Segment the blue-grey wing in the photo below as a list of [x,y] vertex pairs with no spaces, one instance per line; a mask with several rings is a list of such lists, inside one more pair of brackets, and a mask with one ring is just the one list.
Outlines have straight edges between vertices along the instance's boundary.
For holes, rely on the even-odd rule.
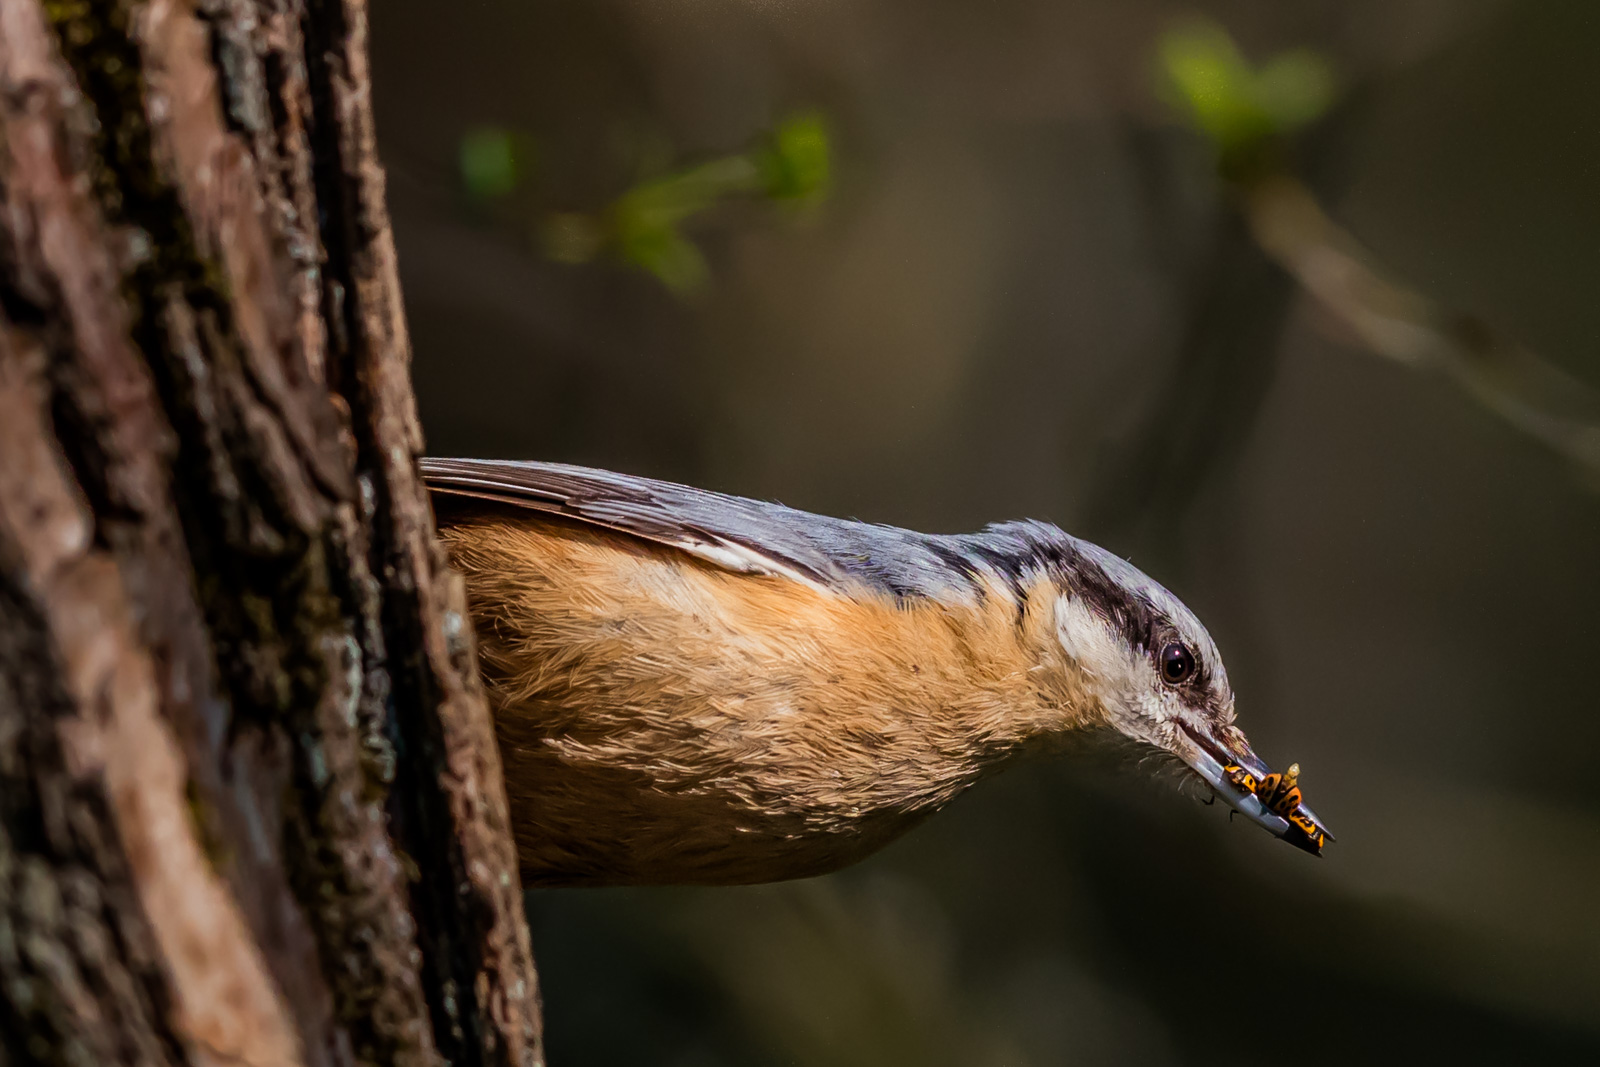
[[1063,534],[1042,524],[1010,524],[971,536],[935,535],[807,513],[778,504],[716,493],[641,477],[555,463],[493,460],[428,458],[420,461],[425,482],[433,493],[470,497],[553,514],[669,546],[731,571],[781,575],[844,594],[870,589],[897,597],[948,596],[954,591],[972,591],[977,573],[992,569],[1007,547]]

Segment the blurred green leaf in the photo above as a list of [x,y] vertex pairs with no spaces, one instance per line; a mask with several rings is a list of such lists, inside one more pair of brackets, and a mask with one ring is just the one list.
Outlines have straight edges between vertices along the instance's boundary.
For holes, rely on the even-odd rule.
[[636,227],[647,229],[675,226],[692,216],[708,209],[727,196],[756,188],[758,177],[755,165],[744,156],[731,156],[641,184],[623,195],[612,209],[618,228],[624,230]]
[[826,123],[818,112],[806,112],[787,118],[776,130],[771,146],[757,154],[766,194],[774,200],[798,203],[817,203],[826,197],[831,181],[831,143]]
[[756,167],[745,155],[724,158],[642,184],[621,196],[609,213],[613,239],[621,258],[652,273],[676,292],[683,293],[699,288],[708,276],[707,266],[698,250],[679,230],[686,220],[711,208],[729,196],[758,188],[758,175]]
[[682,294],[694,291],[703,286],[709,275],[708,267],[696,246],[671,226],[656,229],[634,231],[619,242],[621,255],[627,261],[651,273],[675,292]]
[[[539,237],[549,257],[562,262],[583,264],[605,253],[649,272],[681,295],[704,285],[710,274],[703,255],[683,230],[695,217],[735,199],[762,199],[793,206],[810,206],[825,199],[831,179],[831,148],[827,125],[819,113],[803,112],[785,119],[759,144],[748,150],[646,180],[627,190],[599,215],[557,211],[542,223]],[[485,129],[462,141],[462,169],[470,188],[484,196],[504,195],[515,188],[519,177],[517,140],[503,131]]]
[[481,127],[469,131],[462,137],[457,154],[462,180],[468,192],[476,198],[487,199],[505,196],[516,190],[524,179],[531,159],[531,148],[526,137],[501,127]]
[[1194,122],[1226,154],[1247,150],[1267,138],[1291,132],[1323,115],[1336,96],[1336,84],[1329,61],[1309,49],[1282,53],[1257,70],[1252,68],[1225,30],[1211,22],[1192,22],[1165,32],[1159,44],[1158,54],[1163,74],[1188,109]]
[[1199,23],[1166,32],[1160,43],[1160,56],[1163,69],[1190,109],[1197,124],[1215,141],[1225,144],[1256,135],[1260,117],[1251,105],[1251,72],[1229,36],[1213,23]]

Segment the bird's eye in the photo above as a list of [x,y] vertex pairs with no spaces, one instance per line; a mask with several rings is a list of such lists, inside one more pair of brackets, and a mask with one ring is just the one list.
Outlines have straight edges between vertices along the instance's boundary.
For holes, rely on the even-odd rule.
[[1174,642],[1166,645],[1161,651],[1159,668],[1163,680],[1170,685],[1177,685],[1187,680],[1193,675],[1196,664],[1194,654],[1181,643]]

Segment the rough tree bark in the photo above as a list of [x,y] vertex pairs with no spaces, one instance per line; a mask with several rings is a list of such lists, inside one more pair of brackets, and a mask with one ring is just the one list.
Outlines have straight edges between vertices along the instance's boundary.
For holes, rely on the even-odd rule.
[[541,1060],[536,990],[499,766],[458,581],[446,570],[413,461],[421,447],[408,374],[409,355],[370,108],[364,0],[0,0],[0,1064],[534,1064]]

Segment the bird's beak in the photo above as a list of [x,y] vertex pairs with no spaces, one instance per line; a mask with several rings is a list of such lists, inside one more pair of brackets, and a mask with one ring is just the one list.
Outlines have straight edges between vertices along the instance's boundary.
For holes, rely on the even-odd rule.
[[1213,791],[1235,809],[1276,836],[1314,855],[1319,855],[1324,840],[1333,840],[1333,836],[1309,808],[1302,803],[1281,815],[1268,809],[1254,792],[1235,783],[1241,776],[1236,774],[1230,779],[1229,768],[1239,768],[1257,783],[1264,782],[1273,772],[1252,751],[1242,732],[1230,725],[1220,737],[1208,730],[1181,721],[1176,740],[1176,753],[1209,784]]

